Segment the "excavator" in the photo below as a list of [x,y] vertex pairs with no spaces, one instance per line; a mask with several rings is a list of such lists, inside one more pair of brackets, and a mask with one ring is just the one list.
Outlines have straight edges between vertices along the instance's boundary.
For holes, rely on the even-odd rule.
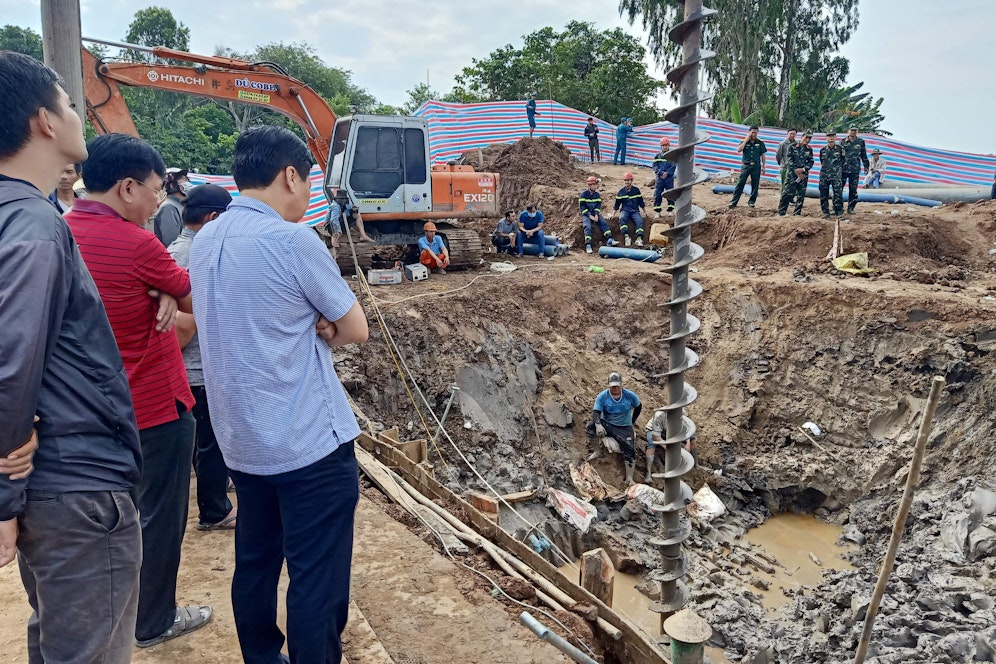
[[[267,62],[253,63],[221,56],[204,56],[168,48],[86,39],[91,42],[152,54],[158,62],[103,61],[82,48],[87,117],[97,134],[116,132],[139,136],[119,86],[124,85],[192,95],[259,106],[277,112],[298,123],[305,135],[307,144],[324,175],[325,197],[351,203],[361,213],[367,233],[375,242],[354,243],[361,269],[382,258],[392,258],[386,245],[403,247],[405,262],[417,261],[415,248],[425,221],[434,220],[449,250],[453,267],[470,267],[481,263],[481,242],[475,230],[460,228],[446,221],[499,216],[497,196],[499,178],[497,174],[477,172],[470,166],[451,164],[431,165],[427,122],[421,117],[356,114],[338,118],[323,98],[307,85],[287,74],[279,65]],[[340,267],[352,271],[352,255],[339,255]]]

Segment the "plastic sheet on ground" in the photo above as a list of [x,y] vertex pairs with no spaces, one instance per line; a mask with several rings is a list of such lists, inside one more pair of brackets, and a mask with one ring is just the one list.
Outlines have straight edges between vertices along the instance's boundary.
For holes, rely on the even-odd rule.
[[705,485],[695,493],[691,502],[686,508],[687,512],[692,516],[698,520],[707,523],[722,515],[726,512],[726,507],[719,497],[714,493],[708,485]]
[[571,479],[575,487],[579,492],[582,498],[586,500],[602,500],[617,493],[617,489],[605,483],[594,468],[589,462],[585,461],[580,463],[571,465],[570,470]]
[[626,494],[629,499],[635,499],[646,507],[651,507],[654,505],[661,505],[666,504],[665,493],[647,484],[635,483],[627,489]]
[[841,256],[833,260],[834,267],[838,270],[851,274],[868,274],[876,271],[875,269],[869,268],[868,255],[865,251]]
[[551,488],[547,488],[547,503],[565,520],[583,533],[587,532],[591,523],[597,516],[597,512],[594,506],[582,499],[565,492]]

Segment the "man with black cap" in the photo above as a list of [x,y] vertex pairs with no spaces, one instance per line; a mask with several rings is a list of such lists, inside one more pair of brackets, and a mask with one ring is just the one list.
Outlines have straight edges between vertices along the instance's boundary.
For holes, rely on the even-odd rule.
[[833,211],[835,216],[841,216],[843,212],[842,181],[842,170],[845,157],[844,150],[836,141],[836,133],[833,129],[827,132],[827,145],[821,148],[819,156],[821,164],[819,183],[820,203],[823,218],[829,218],[830,214],[829,202],[830,188],[833,187]]
[[859,129],[855,126],[850,126],[847,137],[840,143],[844,153],[844,161],[842,169],[842,184],[848,185],[848,197],[847,214],[853,213],[858,200],[858,194],[859,178],[863,167],[864,171],[868,172],[870,164],[864,140],[857,136]]
[[[199,517],[198,529],[207,531],[235,530],[236,512],[227,496],[229,475],[211,423],[203,374],[199,342],[193,315],[178,311],[176,328],[190,387],[196,401],[191,411],[196,423],[194,466]],[[168,251],[180,267],[189,268],[190,249],[196,235],[204,225],[214,220],[227,208],[233,197],[223,188],[213,184],[203,184],[190,190],[183,213],[184,227],[179,236],[168,246]]]
[[617,372],[611,372],[608,377],[608,389],[602,391],[596,398],[593,409],[593,416],[586,426],[586,433],[590,436],[598,439],[593,443],[594,451],[589,460],[601,457],[601,450],[599,446],[601,439],[608,437],[616,441],[623,456],[626,474],[625,479],[628,484],[632,484],[635,462],[635,451],[633,426],[642,411],[642,403],[635,393],[622,387],[621,375]]
[[168,247],[180,234],[183,229],[182,214],[187,195],[192,186],[187,176],[187,169],[167,168],[163,188],[167,196],[162,202],[155,216],[153,230],[156,236],[164,246]]

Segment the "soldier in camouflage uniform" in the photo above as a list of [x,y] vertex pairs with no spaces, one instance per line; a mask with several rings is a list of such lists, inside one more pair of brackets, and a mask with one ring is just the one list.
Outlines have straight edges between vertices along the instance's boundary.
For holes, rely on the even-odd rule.
[[845,156],[842,172],[842,183],[848,185],[848,197],[847,214],[853,213],[858,199],[858,192],[859,178],[863,167],[866,173],[869,168],[869,160],[864,140],[857,136],[858,128],[853,126],[849,128],[848,135],[841,143]]
[[812,132],[806,132],[800,142],[790,147],[784,160],[783,172],[785,173],[778,210],[779,216],[785,216],[790,203],[795,199],[794,215],[801,215],[803,205],[808,184],[809,171],[814,164],[813,152],[809,144],[812,137]]
[[734,195],[729,205],[731,209],[736,207],[742,195],[748,176],[751,180],[752,189],[748,203],[751,208],[755,207],[756,200],[758,196],[760,179],[764,166],[764,155],[767,151],[766,145],[758,137],[758,126],[751,126],[747,135],[739,145],[737,151],[742,154],[742,163],[739,180],[734,191]]
[[833,186],[833,211],[836,216],[842,216],[843,212],[842,181],[842,172],[845,156],[843,148],[836,141],[836,131],[829,131],[827,135],[827,145],[821,149],[819,154],[821,165],[819,183],[820,203],[823,218],[829,218],[830,214],[829,203],[829,190]]

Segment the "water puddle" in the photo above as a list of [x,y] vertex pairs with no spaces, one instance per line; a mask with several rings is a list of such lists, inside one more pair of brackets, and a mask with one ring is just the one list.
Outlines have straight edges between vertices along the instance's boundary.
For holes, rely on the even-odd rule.
[[777,562],[771,565],[773,572],[752,570],[757,577],[771,584],[767,591],[751,587],[751,591],[760,594],[770,615],[790,600],[782,593],[782,588],[791,589],[799,585],[813,588],[821,582],[822,573],[827,570],[855,569],[840,556],[852,548],[836,545],[842,527],[823,522],[810,515],[786,513],[774,517],[757,527],[747,532],[743,539],[755,547],[759,547],[770,558]]

